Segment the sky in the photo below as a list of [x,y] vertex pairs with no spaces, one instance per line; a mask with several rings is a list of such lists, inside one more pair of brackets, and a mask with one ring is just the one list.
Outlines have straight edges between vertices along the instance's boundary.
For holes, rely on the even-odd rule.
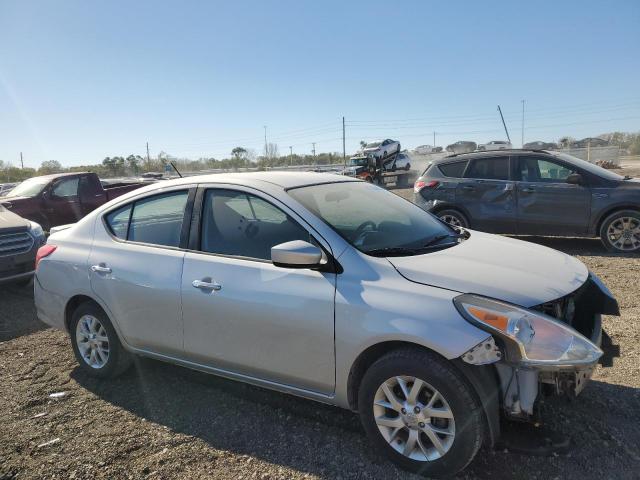
[[356,151],[360,140],[399,139],[405,148],[434,143],[444,146],[458,140],[488,141],[506,139],[496,106],[501,105],[514,147],[521,145],[522,99],[525,107],[524,141],[554,141],[564,134],[579,138],[611,131],[640,131],[640,1],[447,2],[407,1],[174,1],[0,0],[0,159],[18,165],[21,151],[27,166],[36,167],[46,160],[57,160],[65,166],[95,164],[107,156],[144,154],[147,141],[153,157],[161,150],[177,157],[227,157],[236,145],[262,153],[266,125],[267,140],[278,145],[280,153],[311,153],[313,141],[318,152],[342,151],[342,116],[345,120],[347,155]]

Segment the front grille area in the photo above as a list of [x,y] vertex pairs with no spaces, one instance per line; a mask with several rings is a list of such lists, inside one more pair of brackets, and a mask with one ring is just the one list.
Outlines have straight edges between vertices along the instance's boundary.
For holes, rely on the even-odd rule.
[[30,251],[34,243],[33,237],[26,232],[17,233],[0,234],[0,256],[7,256],[21,254]]

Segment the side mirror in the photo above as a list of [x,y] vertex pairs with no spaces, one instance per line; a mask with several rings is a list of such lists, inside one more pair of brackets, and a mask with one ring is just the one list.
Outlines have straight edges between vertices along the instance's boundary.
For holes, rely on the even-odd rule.
[[566,179],[566,183],[571,184],[581,185],[585,182],[581,174],[575,173],[574,174],[570,174]]
[[307,242],[299,240],[295,240],[277,245],[271,248],[271,257],[272,263],[276,266],[286,268],[296,268],[301,269],[317,267],[321,265],[322,257],[322,250],[319,248]]

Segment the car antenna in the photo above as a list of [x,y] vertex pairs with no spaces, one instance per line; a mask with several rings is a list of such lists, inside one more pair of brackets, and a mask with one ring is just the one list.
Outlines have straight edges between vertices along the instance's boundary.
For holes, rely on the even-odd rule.
[[179,171],[173,162],[170,162],[170,164],[179,176],[181,178],[183,178],[183,176]]

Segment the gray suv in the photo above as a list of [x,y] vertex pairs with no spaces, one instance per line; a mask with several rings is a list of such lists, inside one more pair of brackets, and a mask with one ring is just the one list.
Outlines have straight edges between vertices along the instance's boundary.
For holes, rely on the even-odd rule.
[[415,203],[451,224],[493,233],[529,235],[584,237],[600,237],[607,250],[622,252],[640,252],[640,180],[620,175],[564,153],[539,150],[512,150],[497,152],[480,152],[449,156],[431,163],[414,184]]

